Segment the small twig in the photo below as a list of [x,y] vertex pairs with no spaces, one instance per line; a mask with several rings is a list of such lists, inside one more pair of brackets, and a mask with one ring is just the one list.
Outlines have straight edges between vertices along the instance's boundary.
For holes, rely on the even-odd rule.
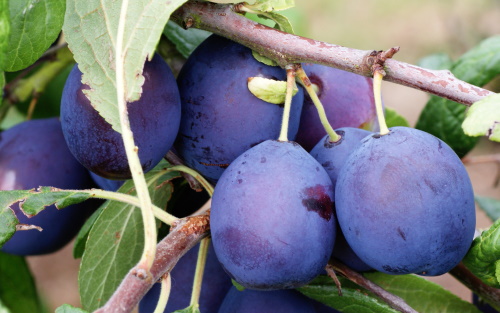
[[40,93],[36,92],[34,93],[29,105],[26,118],[27,120],[31,120],[35,109],[36,105],[38,102],[40,95]]
[[[196,178],[184,172],[181,172],[181,174],[186,180],[189,184],[192,189],[198,192],[204,191],[203,190],[203,188]],[[185,164],[174,152],[170,150],[165,157],[166,160],[171,164],[175,166],[178,165],[185,165]]]
[[419,313],[412,308],[401,298],[389,292],[384,289],[348,267],[342,263],[336,260],[329,262],[333,267],[335,271],[341,274],[351,281],[368,290],[377,296],[385,302],[394,309],[404,313]]
[[341,296],[343,295],[342,292],[341,284],[333,268],[333,265],[329,264],[326,265],[325,269],[328,275],[334,282],[338,290],[338,295]]

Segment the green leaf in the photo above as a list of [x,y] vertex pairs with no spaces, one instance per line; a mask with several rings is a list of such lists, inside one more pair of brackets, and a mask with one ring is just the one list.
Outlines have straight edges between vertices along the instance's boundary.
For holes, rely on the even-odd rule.
[[476,144],[479,138],[467,136],[462,130],[461,125],[465,117],[465,114],[467,107],[452,101],[436,96],[431,96],[420,116],[415,128],[428,132],[439,138],[445,142],[456,152],[459,157],[465,156]]
[[63,29],[69,46],[83,74],[82,82],[90,86],[90,90],[85,93],[95,108],[116,131],[121,132],[117,103],[115,61],[117,52],[124,56],[124,63],[125,98],[128,103],[138,100],[142,91],[141,87],[144,82],[142,71],[147,56],[151,59],[164,28],[172,12],[188,0],[174,0],[170,1],[156,0],[144,0],[130,1],[126,11],[125,25],[122,51],[116,51],[116,39],[120,17],[122,1],[108,0],[67,0],[67,7]]
[[64,304],[56,309],[55,313],[88,313],[88,312],[82,309],[78,308],[76,308],[68,304]]
[[[248,88],[251,93],[258,98],[269,103],[276,104],[283,104],[285,101],[286,91],[287,85],[286,81],[279,81],[271,79],[260,77],[249,77],[248,80]],[[294,96],[299,90],[295,87],[293,91]]]
[[208,37],[212,33],[200,29],[190,28],[186,30],[181,27],[173,22],[169,21],[162,33],[173,43],[174,43],[178,51],[186,58],[193,52],[196,47]]
[[[104,204],[103,209],[90,231],[81,263],[79,275],[79,286],[81,301],[85,310],[93,311],[102,306],[110,297],[128,272],[139,260],[143,251],[144,239],[141,209],[129,205],[113,201],[109,201]],[[179,177],[179,173],[165,169],[167,162],[161,162],[156,168],[146,174],[146,178],[152,202],[159,207],[165,207],[172,193],[172,185],[167,182],[174,178]],[[129,180],[118,191],[125,193],[135,194],[133,181]]]
[[367,292],[357,285],[342,277],[338,277],[342,287],[342,296],[339,296],[337,288],[330,277],[320,276],[305,286],[298,288],[297,290],[309,297],[321,302],[342,312],[347,313],[396,313],[398,312],[379,300],[375,297],[368,294]]
[[[3,97],[5,84],[6,84],[5,78],[5,74],[4,72],[0,70],[0,103]],[[1,63],[1,59],[0,61]],[[1,65],[0,67],[1,69]]]
[[43,313],[43,308],[39,300],[35,284],[32,276],[24,257],[12,255],[0,252],[0,298],[4,306],[9,309],[9,313],[24,313],[28,312],[39,313]]
[[490,219],[494,222],[500,218],[500,200],[499,200],[492,198],[484,197],[475,195],[475,200],[479,207],[481,209],[485,212]]
[[276,13],[270,12],[266,12],[268,13],[264,13],[258,14],[258,17],[271,20],[275,22],[276,23],[275,28],[288,33],[293,34],[294,34],[293,26],[292,25],[286,16]]
[[2,247],[14,234],[16,230],[16,226],[19,222],[13,211],[7,206],[1,206],[0,209],[0,247]]
[[385,118],[387,126],[387,127],[391,127],[400,126],[409,127],[409,123],[408,122],[404,117],[400,115],[394,110],[390,108],[386,107],[385,108]]
[[295,6],[294,0],[257,0],[254,4],[250,5],[247,5],[247,7],[252,9],[252,10],[264,12],[268,12],[285,10],[291,8]]
[[500,218],[491,227],[476,238],[475,238],[469,251],[463,260],[463,264],[476,276],[488,285],[496,288],[500,288],[500,280],[498,276],[500,268]]
[[7,47],[3,55],[4,59],[3,64],[4,71],[17,71],[25,68],[34,63],[50,46],[57,38],[61,30],[64,18],[65,6],[65,0],[16,0],[14,1],[9,1],[10,23],[10,34]]
[[246,288],[237,282],[236,280],[232,279],[231,278],[232,285],[235,286],[238,291],[244,291]]
[[390,275],[378,272],[364,273],[365,277],[374,282],[386,290],[402,298],[409,305],[418,312],[423,313],[480,313],[480,311],[472,304],[463,300],[437,284],[415,275]]
[[[5,56],[8,46],[8,41],[10,33],[10,19],[9,8],[8,10],[9,5],[8,0],[0,0],[0,69],[2,72],[4,68]],[[0,86],[2,90],[5,83],[5,78],[3,77],[3,82]]]
[[86,221],[80,230],[75,240],[73,251],[73,258],[77,259],[82,257],[85,250],[87,240],[90,232],[95,222],[101,213],[105,205],[101,205]]
[[277,66],[277,64],[275,61],[264,56],[255,51],[252,50],[252,54],[255,59],[260,62],[269,66]]
[[420,60],[419,59],[418,65],[421,67],[433,70],[443,70],[450,69],[452,66],[453,62],[449,55],[444,53],[437,53],[425,57]]
[[490,140],[500,142],[500,94],[494,94],[474,103],[466,113],[466,117],[462,125],[462,127],[465,133],[470,136],[487,136]]
[[174,311],[173,313],[200,313],[199,306],[200,305],[193,305],[183,309]]

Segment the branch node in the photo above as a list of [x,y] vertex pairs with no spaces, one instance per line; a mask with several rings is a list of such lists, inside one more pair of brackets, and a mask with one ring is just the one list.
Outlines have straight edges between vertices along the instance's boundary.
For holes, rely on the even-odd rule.
[[193,17],[189,16],[187,17],[183,20],[183,25],[182,25],[185,30],[186,28],[186,30],[190,28],[194,25],[194,21]]
[[233,11],[236,13],[243,14],[247,12],[243,9],[245,6],[245,2],[241,2],[241,3],[234,4],[233,7]]

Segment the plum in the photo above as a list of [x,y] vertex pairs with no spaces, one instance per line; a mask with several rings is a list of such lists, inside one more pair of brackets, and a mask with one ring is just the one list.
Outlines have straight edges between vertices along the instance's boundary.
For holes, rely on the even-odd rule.
[[125,181],[121,180],[113,180],[105,178],[94,173],[90,171],[89,172],[91,177],[98,187],[104,190],[109,191],[116,191],[123,185]]
[[[23,122],[1,133],[0,142],[0,190],[32,189],[41,186],[49,186],[67,189],[84,189],[92,187],[92,182],[87,170],[72,156],[66,145],[62,132],[60,122],[57,117]],[[52,205],[48,207],[35,216],[30,218],[24,215],[17,204],[11,207],[21,223],[36,225],[43,228],[42,232],[35,230],[17,231],[9,241],[2,247],[2,251],[18,255],[35,255],[51,253],[59,249],[69,242],[76,234],[88,216],[95,208],[96,202],[87,200],[86,202],[70,206],[61,210]]]
[[[212,34],[190,56],[177,78],[182,104],[182,119],[179,134],[175,144],[176,149],[187,165],[195,169],[212,182],[216,182],[226,167],[239,155],[253,146],[269,139],[277,139],[279,135],[283,109],[280,105],[268,103],[259,99],[248,90],[247,81],[248,77],[261,77],[278,80],[286,80],[286,73],[283,69],[266,65],[255,60],[250,49],[232,41]],[[292,141],[297,132],[303,100],[303,92],[301,86],[298,93],[293,97],[288,135]]]
[[[77,160],[92,172],[109,179],[123,180],[132,178],[127,160],[121,135],[117,132],[99,115],[83,92],[88,86],[82,84],[81,79],[82,74],[76,64],[68,78],[65,85],[61,102],[61,121],[64,135],[69,148]],[[127,104],[131,129],[134,134],[134,140],[139,152],[139,156],[143,170],[147,172],[157,165],[162,158],[172,146],[179,128],[181,111],[179,93],[175,79],[168,66],[159,55],[155,55],[151,61],[145,63],[143,74],[145,78],[142,95],[139,100]]]
[[222,175],[215,188],[212,200],[211,221],[211,232],[215,251],[219,260],[227,272],[240,284],[247,288],[265,290],[294,288],[306,284],[323,271],[331,255],[335,238],[335,219],[333,215],[333,188],[330,178],[321,165],[296,143],[268,140],[245,152],[235,160],[231,164]]
[[[199,302],[200,306],[200,311],[204,313],[216,313],[226,294],[232,285],[231,280],[222,268],[215,255],[212,244],[210,244],[207,257]],[[179,261],[171,272],[171,277],[172,285],[168,303],[164,312],[168,313],[185,308],[189,306],[198,252],[198,245],[186,253]],[[152,313],[157,305],[161,288],[160,284],[155,284],[152,288],[141,301],[139,305],[139,313]]]
[[[334,129],[344,127],[364,128],[369,129],[374,121],[376,116],[373,92],[372,79],[355,74],[330,67],[317,64],[303,64],[303,67],[311,82],[318,87],[318,96],[324,106],[326,114],[331,125]],[[309,152],[326,133],[321,123],[316,108],[307,94],[304,98],[304,103],[298,132],[295,141],[302,145]]]
[[382,136],[377,134],[364,138],[361,144],[348,158],[339,174],[336,186],[335,201],[338,220],[347,241],[356,254],[368,265],[379,271],[391,274],[401,274],[414,273],[433,276],[445,273],[458,264],[467,252],[472,242],[475,228],[475,211],[473,191],[469,177],[461,161],[452,149],[441,140],[420,130],[404,127],[393,127],[388,134]]
[[219,313],[232,313],[236,312],[241,313],[314,313],[318,312],[314,306],[313,301],[295,290],[283,290],[265,291],[249,290],[239,291],[234,287],[232,287],[227,294],[218,312]]
[[[338,175],[344,163],[351,153],[361,144],[361,140],[372,133],[366,130],[350,127],[344,127],[336,130],[336,132],[341,138],[336,142],[331,142],[329,136],[325,135],[311,151],[310,154],[324,167],[332,181],[334,188],[336,184]],[[337,227],[338,231],[334,246],[333,257],[338,259],[351,268],[358,271],[366,271],[372,269],[367,265],[353,252],[342,233],[340,228]]]

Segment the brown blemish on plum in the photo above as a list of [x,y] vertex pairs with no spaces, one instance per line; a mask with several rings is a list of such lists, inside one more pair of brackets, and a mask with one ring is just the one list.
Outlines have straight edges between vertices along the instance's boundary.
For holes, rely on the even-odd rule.
[[314,185],[316,186],[305,188],[303,192],[306,198],[302,200],[303,205],[307,208],[308,211],[313,211],[317,213],[324,219],[328,221],[332,218],[333,212],[333,202],[330,197],[325,186],[321,185]]

